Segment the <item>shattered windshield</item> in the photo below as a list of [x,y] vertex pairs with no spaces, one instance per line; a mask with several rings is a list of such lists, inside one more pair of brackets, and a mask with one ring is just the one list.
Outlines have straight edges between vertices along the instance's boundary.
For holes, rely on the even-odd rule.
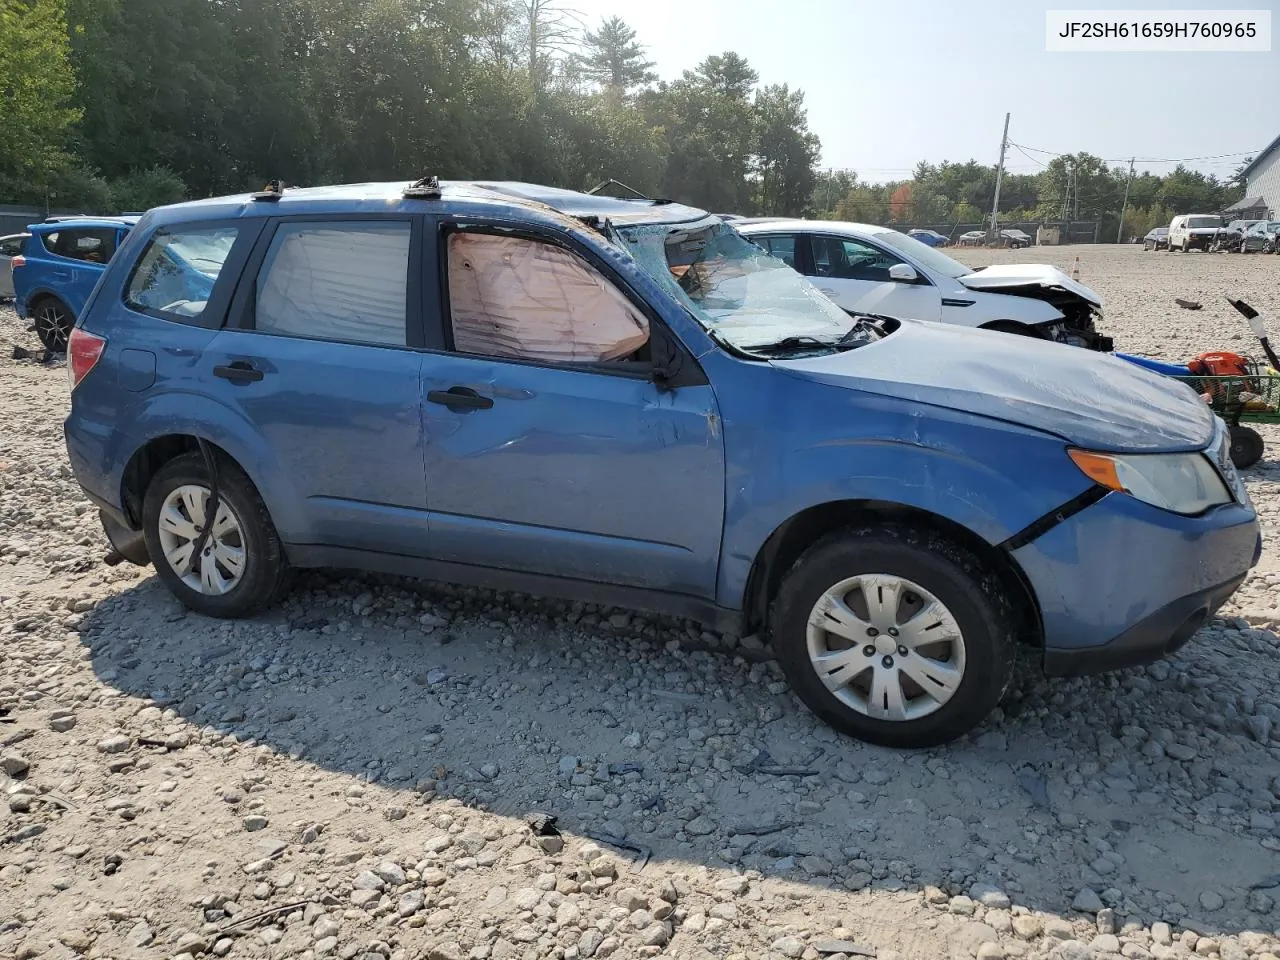
[[1190,229],[1219,228],[1222,224],[1220,218],[1211,216],[1200,216],[1198,217],[1190,217],[1187,222],[1187,227]]
[[857,322],[817,290],[806,278],[749,241],[720,219],[709,219],[685,226],[660,225],[621,228],[619,232],[639,265],[690,311],[697,320],[716,337],[742,350],[775,353],[780,350],[845,349],[879,336],[868,325]]

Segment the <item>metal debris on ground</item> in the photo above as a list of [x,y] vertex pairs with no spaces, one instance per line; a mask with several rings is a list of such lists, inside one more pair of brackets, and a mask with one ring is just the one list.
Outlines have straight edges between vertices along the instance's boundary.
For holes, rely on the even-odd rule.
[[826,749],[819,747],[802,761],[799,765],[791,766],[780,764],[765,750],[761,750],[749,764],[741,765],[734,767],[739,772],[745,774],[757,773],[774,776],[797,776],[801,777],[816,776],[820,772],[808,766],[824,754]]
[[1248,890],[1259,890],[1280,887],[1280,873],[1276,873],[1268,876],[1250,885]]
[[874,947],[867,946],[844,940],[820,940],[811,945],[818,952],[824,954],[843,954],[850,956],[876,957],[876,951]]
[[623,850],[634,853],[640,858],[632,862],[629,872],[635,874],[640,873],[647,864],[651,856],[651,850],[646,846],[610,834],[586,832],[584,831],[582,835],[601,843]]
[[1187,310],[1198,310],[1202,309],[1202,304],[1195,301],[1191,301],[1179,298],[1175,298],[1175,303],[1180,307]]

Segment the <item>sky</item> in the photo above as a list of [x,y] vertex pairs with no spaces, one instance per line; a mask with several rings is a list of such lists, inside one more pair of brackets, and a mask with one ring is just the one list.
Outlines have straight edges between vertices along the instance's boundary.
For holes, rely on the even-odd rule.
[[[1085,151],[1117,163],[1137,157],[1136,170],[1164,174],[1176,165],[1168,160],[1208,157],[1185,165],[1226,178],[1245,157],[1221,155],[1260,151],[1280,135],[1280,38],[1280,2],[1273,0],[1127,2],[1048,0],[566,0],[592,27],[615,13],[635,29],[662,80],[674,79],[709,55],[733,49],[758,71],[761,84],[784,83],[804,90],[811,129],[822,138],[822,167],[851,168],[869,183],[908,178],[918,160],[997,163],[1004,113],[1011,113],[1009,140],[1027,150],[1009,147],[1006,170],[1035,174],[1054,153]],[[1050,53],[1045,50],[1045,10],[1078,9],[1273,9],[1272,52],[1246,53]]]

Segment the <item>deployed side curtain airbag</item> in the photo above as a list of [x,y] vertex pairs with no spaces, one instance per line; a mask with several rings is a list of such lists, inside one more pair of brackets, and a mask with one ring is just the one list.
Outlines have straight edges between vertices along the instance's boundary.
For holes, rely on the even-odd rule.
[[625,358],[649,341],[648,319],[599,273],[570,252],[554,245],[511,236],[458,232],[448,236],[448,268],[452,326],[455,350],[471,354],[557,362],[598,362]]

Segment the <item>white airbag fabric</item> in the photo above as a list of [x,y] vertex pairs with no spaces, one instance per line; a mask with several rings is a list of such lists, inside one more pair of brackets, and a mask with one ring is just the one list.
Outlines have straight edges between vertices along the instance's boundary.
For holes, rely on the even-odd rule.
[[265,280],[260,280],[256,309],[256,328],[282,334],[403,346],[406,341],[405,327],[408,266],[411,227],[406,221],[351,223],[340,227],[303,223],[281,225],[273,241],[274,257],[269,256]]
[[649,341],[648,320],[613,285],[578,257],[560,247],[516,237],[460,232],[451,234],[448,241],[449,292],[455,350],[471,354],[557,362],[594,362],[616,360],[628,356]]

